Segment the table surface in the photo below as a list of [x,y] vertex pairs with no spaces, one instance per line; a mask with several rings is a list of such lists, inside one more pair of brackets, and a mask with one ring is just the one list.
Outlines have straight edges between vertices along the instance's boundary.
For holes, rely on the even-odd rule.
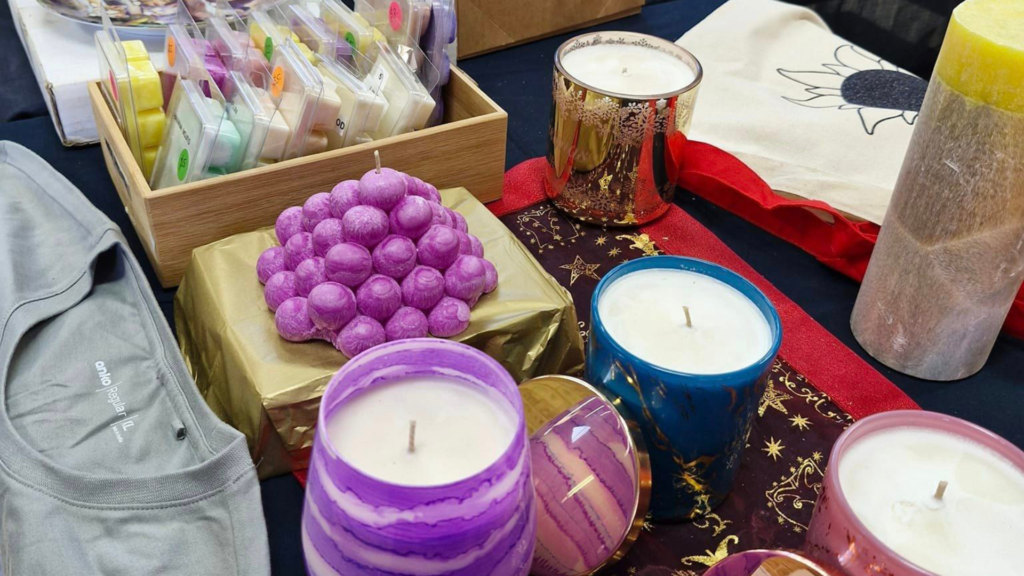
[[[907,377],[881,366],[862,351],[853,338],[848,323],[858,287],[856,283],[818,263],[814,258],[729,213],[681,189],[675,202],[710,230],[840,340],[859,353],[925,409],[951,414],[986,427],[1024,447],[1024,430],[1019,415],[1024,403],[1024,385],[1019,374],[1024,365],[1024,342],[1005,337],[999,339],[986,367],[976,376],[954,383],[931,383]],[[34,151],[60,171],[96,205],[122,228],[134,253],[142,263],[166,318],[173,328],[173,290],[161,289],[103,164],[100,147],[64,148],[58,139],[35,84],[23,52],[12,27],[6,5],[0,13],[0,69],[11,81],[0,92],[0,140],[13,140]],[[506,168],[545,153],[550,109],[550,78],[554,51],[571,33],[468,60],[460,64],[509,115]],[[289,475],[261,483],[275,576],[304,575],[298,529],[303,495],[299,484]],[[675,0],[646,7],[642,14],[594,28],[639,31],[674,40],[717,8],[723,0]]]

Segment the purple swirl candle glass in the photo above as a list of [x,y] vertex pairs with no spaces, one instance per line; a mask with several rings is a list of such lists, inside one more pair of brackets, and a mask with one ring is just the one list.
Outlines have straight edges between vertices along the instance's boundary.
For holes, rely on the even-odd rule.
[[308,574],[315,576],[528,576],[535,547],[536,519],[530,457],[522,401],[511,375],[489,356],[468,346],[440,339],[412,339],[383,344],[354,357],[333,377],[323,396],[311,462],[302,521],[302,539]]
[[1021,574],[1024,560],[1024,464],[1024,452],[1002,438],[978,426],[947,415],[921,411],[893,411],[870,416],[849,427],[835,442],[808,532],[808,554],[841,570],[846,576],[960,576]]

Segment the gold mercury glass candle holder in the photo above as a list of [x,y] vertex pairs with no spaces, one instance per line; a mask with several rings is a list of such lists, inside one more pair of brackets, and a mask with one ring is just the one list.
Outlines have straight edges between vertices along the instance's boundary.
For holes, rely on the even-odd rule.
[[[671,42],[642,34],[612,31],[584,34],[566,42],[556,51],[553,87],[553,105],[545,186],[548,198],[562,211],[583,221],[609,226],[638,226],[656,219],[667,211],[674,195],[675,175],[668,152],[668,139],[678,133],[688,133],[702,73],[701,64],[690,52]],[[667,54],[679,60],[693,75],[693,80],[679,89],[668,93],[645,95],[616,93],[582,82],[566,71],[563,62],[568,53],[599,45],[638,47]]]

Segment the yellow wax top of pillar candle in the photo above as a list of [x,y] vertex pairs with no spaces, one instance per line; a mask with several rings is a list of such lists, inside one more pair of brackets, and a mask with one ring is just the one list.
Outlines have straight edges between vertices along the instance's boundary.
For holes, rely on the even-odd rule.
[[954,10],[942,47],[935,72],[946,84],[964,95],[1000,109],[1024,114],[1024,0],[967,0]]

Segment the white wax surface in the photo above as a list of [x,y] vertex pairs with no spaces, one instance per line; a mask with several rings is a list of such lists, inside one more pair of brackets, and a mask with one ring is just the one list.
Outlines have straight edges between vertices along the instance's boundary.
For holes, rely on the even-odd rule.
[[681,60],[671,55],[652,48],[629,45],[599,44],[570,51],[561,58],[562,65],[566,72],[581,82],[604,91],[636,96],[660,95],[681,90],[695,80],[695,73]]
[[[901,556],[919,566],[942,576],[964,576],[1021,574],[1024,569],[1024,472],[990,450],[959,436],[918,427],[906,427],[876,432],[858,440],[845,451],[839,463],[840,488],[857,516],[873,534]],[[949,483],[941,502],[933,497],[940,481]]]
[[[512,411],[497,394],[454,380],[435,377],[410,377],[374,387],[359,393],[336,411],[327,422],[328,441],[346,462],[368,475],[391,483],[414,486],[431,486],[451,483],[477,474],[495,462],[507,449],[515,434],[517,421]],[[416,421],[415,452],[408,451],[410,421]]]
[[[628,351],[646,361],[671,370],[697,374],[714,374],[734,371],[751,365],[765,355],[771,347],[771,333],[767,320],[750,299],[729,285],[705,275],[682,270],[662,269],[648,269],[631,273],[616,280],[603,291],[598,304],[601,321],[612,338]],[[687,328],[684,306],[689,307],[691,326]]]

